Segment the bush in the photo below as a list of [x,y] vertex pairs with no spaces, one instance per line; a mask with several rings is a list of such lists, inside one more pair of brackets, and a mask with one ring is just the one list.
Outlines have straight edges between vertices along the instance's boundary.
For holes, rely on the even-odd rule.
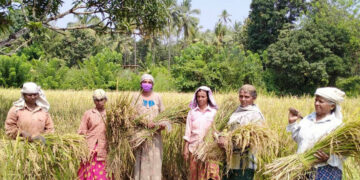
[[118,73],[117,77],[118,85],[118,90],[127,90],[136,91],[140,89],[140,77],[139,75],[135,73],[130,70],[123,70],[119,72]]
[[31,81],[36,82],[43,88],[46,89],[56,89],[61,88],[65,76],[69,69],[66,65],[65,61],[58,59],[54,58],[47,61],[33,60],[32,63],[32,68],[33,70],[31,74]]
[[172,73],[175,79],[176,84],[179,90],[184,91],[192,91],[202,85],[208,86],[215,90],[221,90],[219,91],[237,89],[246,83],[252,84],[256,86],[263,86],[262,78],[263,70],[260,58],[260,56],[249,51],[245,53],[238,47],[219,49],[216,52],[214,46],[198,43],[190,46],[183,51],[181,55],[175,58],[176,64],[173,68]]
[[118,73],[121,69],[121,64],[120,64],[122,56],[120,53],[112,52],[106,50],[102,52],[85,60],[80,64],[80,68],[73,68],[66,74],[64,82],[61,88],[68,89],[68,88],[75,89],[94,89],[98,88],[111,89],[116,89],[116,79]]
[[[170,71],[166,67],[162,66],[151,66],[149,72],[145,72],[151,74],[154,78],[155,80],[154,91],[176,91],[175,79],[172,76]],[[141,76],[143,73],[139,75]]]
[[347,96],[358,96],[360,93],[360,76],[353,76],[355,77],[345,78],[340,79],[336,82],[336,86],[344,91],[345,91]]
[[31,64],[27,62],[26,56],[19,56],[15,55],[11,56],[6,56],[0,55],[0,86],[7,87],[5,88],[12,87],[21,87],[23,83],[29,80],[30,78],[30,74]]

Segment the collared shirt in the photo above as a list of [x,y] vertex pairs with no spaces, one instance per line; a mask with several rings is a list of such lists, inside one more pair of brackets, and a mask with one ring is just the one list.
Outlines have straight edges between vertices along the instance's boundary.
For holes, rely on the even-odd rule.
[[96,143],[97,145],[96,149],[97,153],[97,160],[101,161],[106,160],[107,151],[106,148],[107,141],[106,140],[106,129],[105,124],[106,116],[106,112],[105,112],[101,114],[98,110],[94,108],[89,110],[84,113],[80,126],[78,130],[78,134],[83,135],[85,135],[87,143],[89,150],[94,150]]
[[[287,131],[292,133],[293,139],[297,142],[298,146],[297,153],[303,153],[307,150],[312,148],[321,138],[327,135],[338,127],[342,124],[342,120],[336,118],[334,113],[328,115],[320,120],[316,121],[316,113],[314,112],[307,116],[299,122],[290,124],[287,127]],[[328,164],[334,167],[339,167],[337,168],[342,169],[342,161],[340,157],[335,155],[330,155],[329,160],[325,163],[318,164],[314,167],[319,167],[324,166]]]
[[217,110],[208,106],[206,108],[204,112],[201,112],[199,107],[198,106],[194,109],[190,110],[187,117],[186,124],[185,134],[183,138],[189,143],[189,150],[192,154],[195,151],[197,146],[203,139],[211,125],[214,119]]
[[52,120],[48,112],[42,108],[38,107],[33,110],[29,109],[26,105],[22,108],[18,109],[19,108],[14,106],[9,110],[5,123],[5,130],[7,135],[12,138],[15,139],[18,133],[20,133],[24,131],[31,134],[33,136],[39,135],[45,133],[53,133],[54,131],[54,125]]

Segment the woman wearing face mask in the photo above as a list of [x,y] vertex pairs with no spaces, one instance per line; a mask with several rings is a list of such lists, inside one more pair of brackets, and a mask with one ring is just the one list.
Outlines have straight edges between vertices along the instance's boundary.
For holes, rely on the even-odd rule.
[[[244,126],[250,123],[261,124],[265,123],[265,119],[263,115],[260,110],[254,103],[257,97],[257,93],[255,87],[249,84],[245,84],[240,88],[239,92],[239,96],[240,106],[236,110],[231,116],[228,123],[229,129],[231,131],[242,126]],[[230,170],[228,174],[224,175],[223,180],[233,180],[237,179],[246,180],[252,180],[254,176],[257,167],[254,152],[249,152],[246,154],[248,157],[247,163],[241,160],[241,155],[237,149],[233,149],[232,161],[227,165]],[[219,137],[218,143],[220,147],[224,147],[225,141],[224,137]],[[242,169],[245,163],[245,170]]]
[[205,86],[200,86],[195,92],[194,97],[189,106],[191,109],[188,114],[186,124],[185,137],[184,135],[185,144],[183,152],[184,159],[189,162],[190,168],[190,180],[206,180],[210,179],[215,180],[220,180],[219,173],[219,168],[217,164],[211,163],[204,163],[199,162],[194,158],[193,154],[196,149],[198,144],[202,142],[215,117],[218,108],[212,93],[211,89]]
[[159,94],[153,92],[154,78],[149,74],[144,74],[141,78],[140,87],[141,85],[141,92],[139,96],[136,100],[135,106],[139,116],[143,116],[146,120],[144,127],[150,129],[157,128],[158,132],[153,135],[152,141],[147,141],[138,148],[135,153],[136,162],[135,163],[134,180],[162,180],[162,149],[163,151],[162,139],[160,131],[164,129],[166,125],[162,123],[157,124],[153,122],[153,119],[161,112],[165,109]]

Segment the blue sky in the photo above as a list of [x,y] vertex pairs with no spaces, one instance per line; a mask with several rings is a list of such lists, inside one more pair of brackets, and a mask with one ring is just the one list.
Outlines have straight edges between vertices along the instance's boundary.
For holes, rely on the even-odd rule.
[[204,28],[201,30],[205,31],[207,29],[213,30],[216,22],[218,21],[219,17],[219,16],[224,9],[226,9],[229,14],[231,15],[230,18],[233,24],[235,20],[238,21],[243,22],[247,17],[249,13],[251,0],[193,0],[192,3],[192,8],[195,9],[200,9],[201,13],[199,17],[200,21],[200,25]]
[[[200,20],[200,26],[202,26],[202,31],[205,31],[207,29],[213,30],[216,22],[217,22],[221,13],[225,8],[230,15],[231,22],[238,21],[243,22],[247,17],[249,13],[251,0],[192,0],[192,9],[198,9],[202,12],[198,17]],[[72,15],[69,15],[55,23],[58,27],[66,27],[67,23],[75,20]],[[72,0],[64,0],[64,4],[60,12],[63,12],[71,8]],[[178,0],[179,3],[183,0]]]

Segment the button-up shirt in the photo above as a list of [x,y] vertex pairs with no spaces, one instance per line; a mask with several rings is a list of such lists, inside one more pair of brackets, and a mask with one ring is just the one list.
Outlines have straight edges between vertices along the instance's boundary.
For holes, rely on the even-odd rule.
[[203,141],[203,139],[211,125],[214,119],[217,110],[208,106],[206,108],[204,112],[201,112],[199,107],[197,106],[196,108],[189,111],[186,122],[186,127],[185,134],[183,138],[189,143],[189,150],[192,154],[195,151],[199,143]]
[[97,159],[97,160],[101,161],[106,160],[107,151],[106,148],[107,141],[106,140],[106,129],[105,124],[106,116],[106,112],[105,112],[101,114],[97,109],[90,109],[84,113],[80,126],[78,130],[78,134],[83,135],[85,135],[88,147],[90,151],[94,150],[96,145]]
[[42,108],[38,107],[33,110],[29,109],[26,105],[23,108],[13,107],[9,110],[5,123],[5,130],[7,135],[12,138],[15,139],[18,133],[20,133],[24,131],[31,134],[33,136],[39,135],[45,133],[50,133],[54,132],[54,125],[52,120],[48,112]]
[[[321,138],[327,135],[341,125],[342,120],[336,118],[334,114],[328,115],[320,120],[316,120],[316,113],[314,112],[307,116],[299,122],[297,124],[296,122],[292,123],[287,126],[287,131],[292,133],[293,139],[297,142],[298,146],[297,153],[303,153],[307,150],[312,148]],[[318,164],[314,167],[319,167],[324,166],[328,164],[334,167],[337,167],[342,170],[342,159],[338,156],[334,155],[330,155],[329,160],[325,163]]]

